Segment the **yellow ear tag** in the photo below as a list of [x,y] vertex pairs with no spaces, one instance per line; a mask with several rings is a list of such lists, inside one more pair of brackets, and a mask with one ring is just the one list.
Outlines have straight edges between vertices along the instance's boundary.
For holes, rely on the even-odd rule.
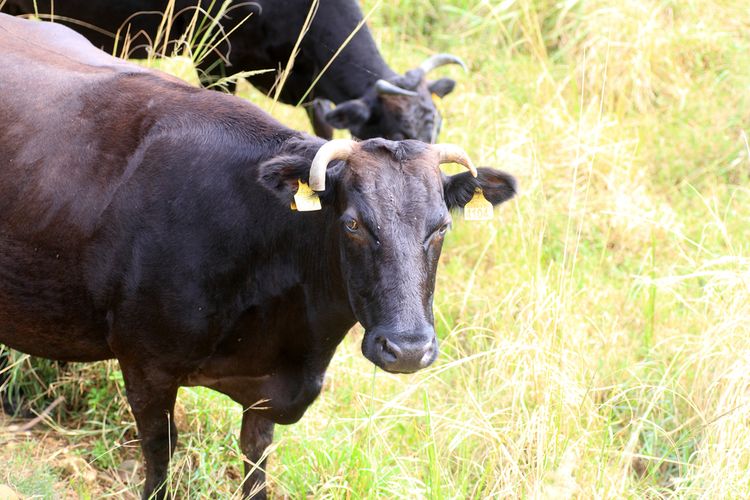
[[318,196],[309,186],[309,185],[301,180],[298,180],[298,188],[297,193],[294,195],[294,199],[292,209],[295,209],[299,211],[314,211],[321,210],[321,204]]
[[484,196],[480,187],[476,187],[473,198],[464,206],[464,220],[471,221],[492,220],[494,215],[493,206]]

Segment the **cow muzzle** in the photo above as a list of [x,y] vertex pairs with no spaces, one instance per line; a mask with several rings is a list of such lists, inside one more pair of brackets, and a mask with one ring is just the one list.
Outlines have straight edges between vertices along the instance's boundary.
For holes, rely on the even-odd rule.
[[413,373],[432,364],[436,358],[438,353],[437,339],[433,328],[429,327],[415,332],[394,332],[376,329],[366,332],[362,345],[363,355],[377,366],[386,371],[393,373]]

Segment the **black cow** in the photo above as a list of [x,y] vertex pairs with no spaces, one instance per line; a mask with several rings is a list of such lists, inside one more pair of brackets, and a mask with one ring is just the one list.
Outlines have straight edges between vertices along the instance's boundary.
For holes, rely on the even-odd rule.
[[[432,95],[443,97],[454,89],[455,81],[445,78],[434,81],[426,81],[427,73],[444,64],[463,64],[457,57],[443,54],[427,59],[421,66],[402,75],[395,73],[384,61],[367,27],[361,27],[325,72],[321,73],[338,49],[364,18],[356,0],[321,0],[308,31],[303,38],[291,72],[284,83],[278,99],[294,106],[305,102],[316,134],[329,140],[332,136],[332,127],[350,130],[353,136],[363,139],[381,137],[394,140],[413,139],[435,143],[441,124],[441,117],[432,100]],[[286,67],[312,4],[312,0],[254,0],[250,2],[237,2],[221,20],[224,30],[229,33],[228,42],[219,49],[233,72],[272,69],[281,71]],[[121,33],[118,47],[122,48],[125,33],[136,38],[132,43],[134,57],[145,57],[145,46],[156,38],[168,0],[127,0],[115,2],[80,0],[6,0],[4,11],[14,14],[40,13],[47,16],[51,14],[88,38],[96,46],[111,53],[115,47],[115,33]],[[186,29],[195,12],[196,4],[215,16],[222,2],[210,0],[174,0],[175,20],[170,36],[177,39]],[[272,93],[279,74],[274,71],[248,77],[251,83],[264,92]],[[211,78],[219,78],[225,71],[216,55],[205,58],[200,68]],[[337,103],[332,111],[326,101]]]
[[[0,14],[0,225],[0,343],[29,354],[65,361],[119,360],[146,463],[145,495],[163,495],[169,457],[177,439],[171,415],[178,386],[206,386],[226,394],[245,407],[241,433],[242,452],[255,463],[272,440],[274,424],[295,423],[319,394],[325,371],[338,344],[357,320],[364,326],[363,355],[385,371],[407,373],[429,366],[438,355],[432,309],[435,274],[451,208],[463,206],[480,186],[488,200],[496,205],[515,195],[514,178],[489,167],[475,170],[464,153],[454,146],[374,139],[358,143],[348,140],[326,141],[286,128],[251,104],[225,94],[193,88],[160,73],[133,66],[97,50],[82,37],[61,25],[24,20]],[[309,182],[323,204],[320,211],[292,211],[289,206],[299,181]],[[246,464],[245,494],[264,481],[263,463],[257,470]],[[473,171],[443,176],[439,163],[460,162]]]

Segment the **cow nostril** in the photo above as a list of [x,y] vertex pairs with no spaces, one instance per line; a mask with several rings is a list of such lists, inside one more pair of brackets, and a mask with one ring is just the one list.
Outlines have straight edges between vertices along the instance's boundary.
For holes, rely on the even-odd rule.
[[437,347],[436,338],[424,345],[423,350],[422,349],[423,354],[419,362],[419,367],[423,368],[431,364],[434,360]]
[[393,363],[398,360],[400,353],[400,349],[394,344],[389,341],[384,337],[382,337],[377,340],[377,342],[383,354],[383,361],[386,363]]
[[432,360],[433,356],[434,348],[431,344],[424,352],[424,353],[419,362],[420,367],[424,367],[430,364]]

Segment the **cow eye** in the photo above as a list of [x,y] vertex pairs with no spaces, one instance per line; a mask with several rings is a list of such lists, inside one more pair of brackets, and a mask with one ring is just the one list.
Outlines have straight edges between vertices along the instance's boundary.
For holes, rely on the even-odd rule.
[[348,231],[351,232],[356,232],[359,228],[357,221],[353,219],[350,219],[345,222],[345,226]]
[[432,244],[438,244],[443,241],[442,239],[450,228],[450,222],[448,222],[436,229],[425,239],[424,243],[424,247],[427,252]]

